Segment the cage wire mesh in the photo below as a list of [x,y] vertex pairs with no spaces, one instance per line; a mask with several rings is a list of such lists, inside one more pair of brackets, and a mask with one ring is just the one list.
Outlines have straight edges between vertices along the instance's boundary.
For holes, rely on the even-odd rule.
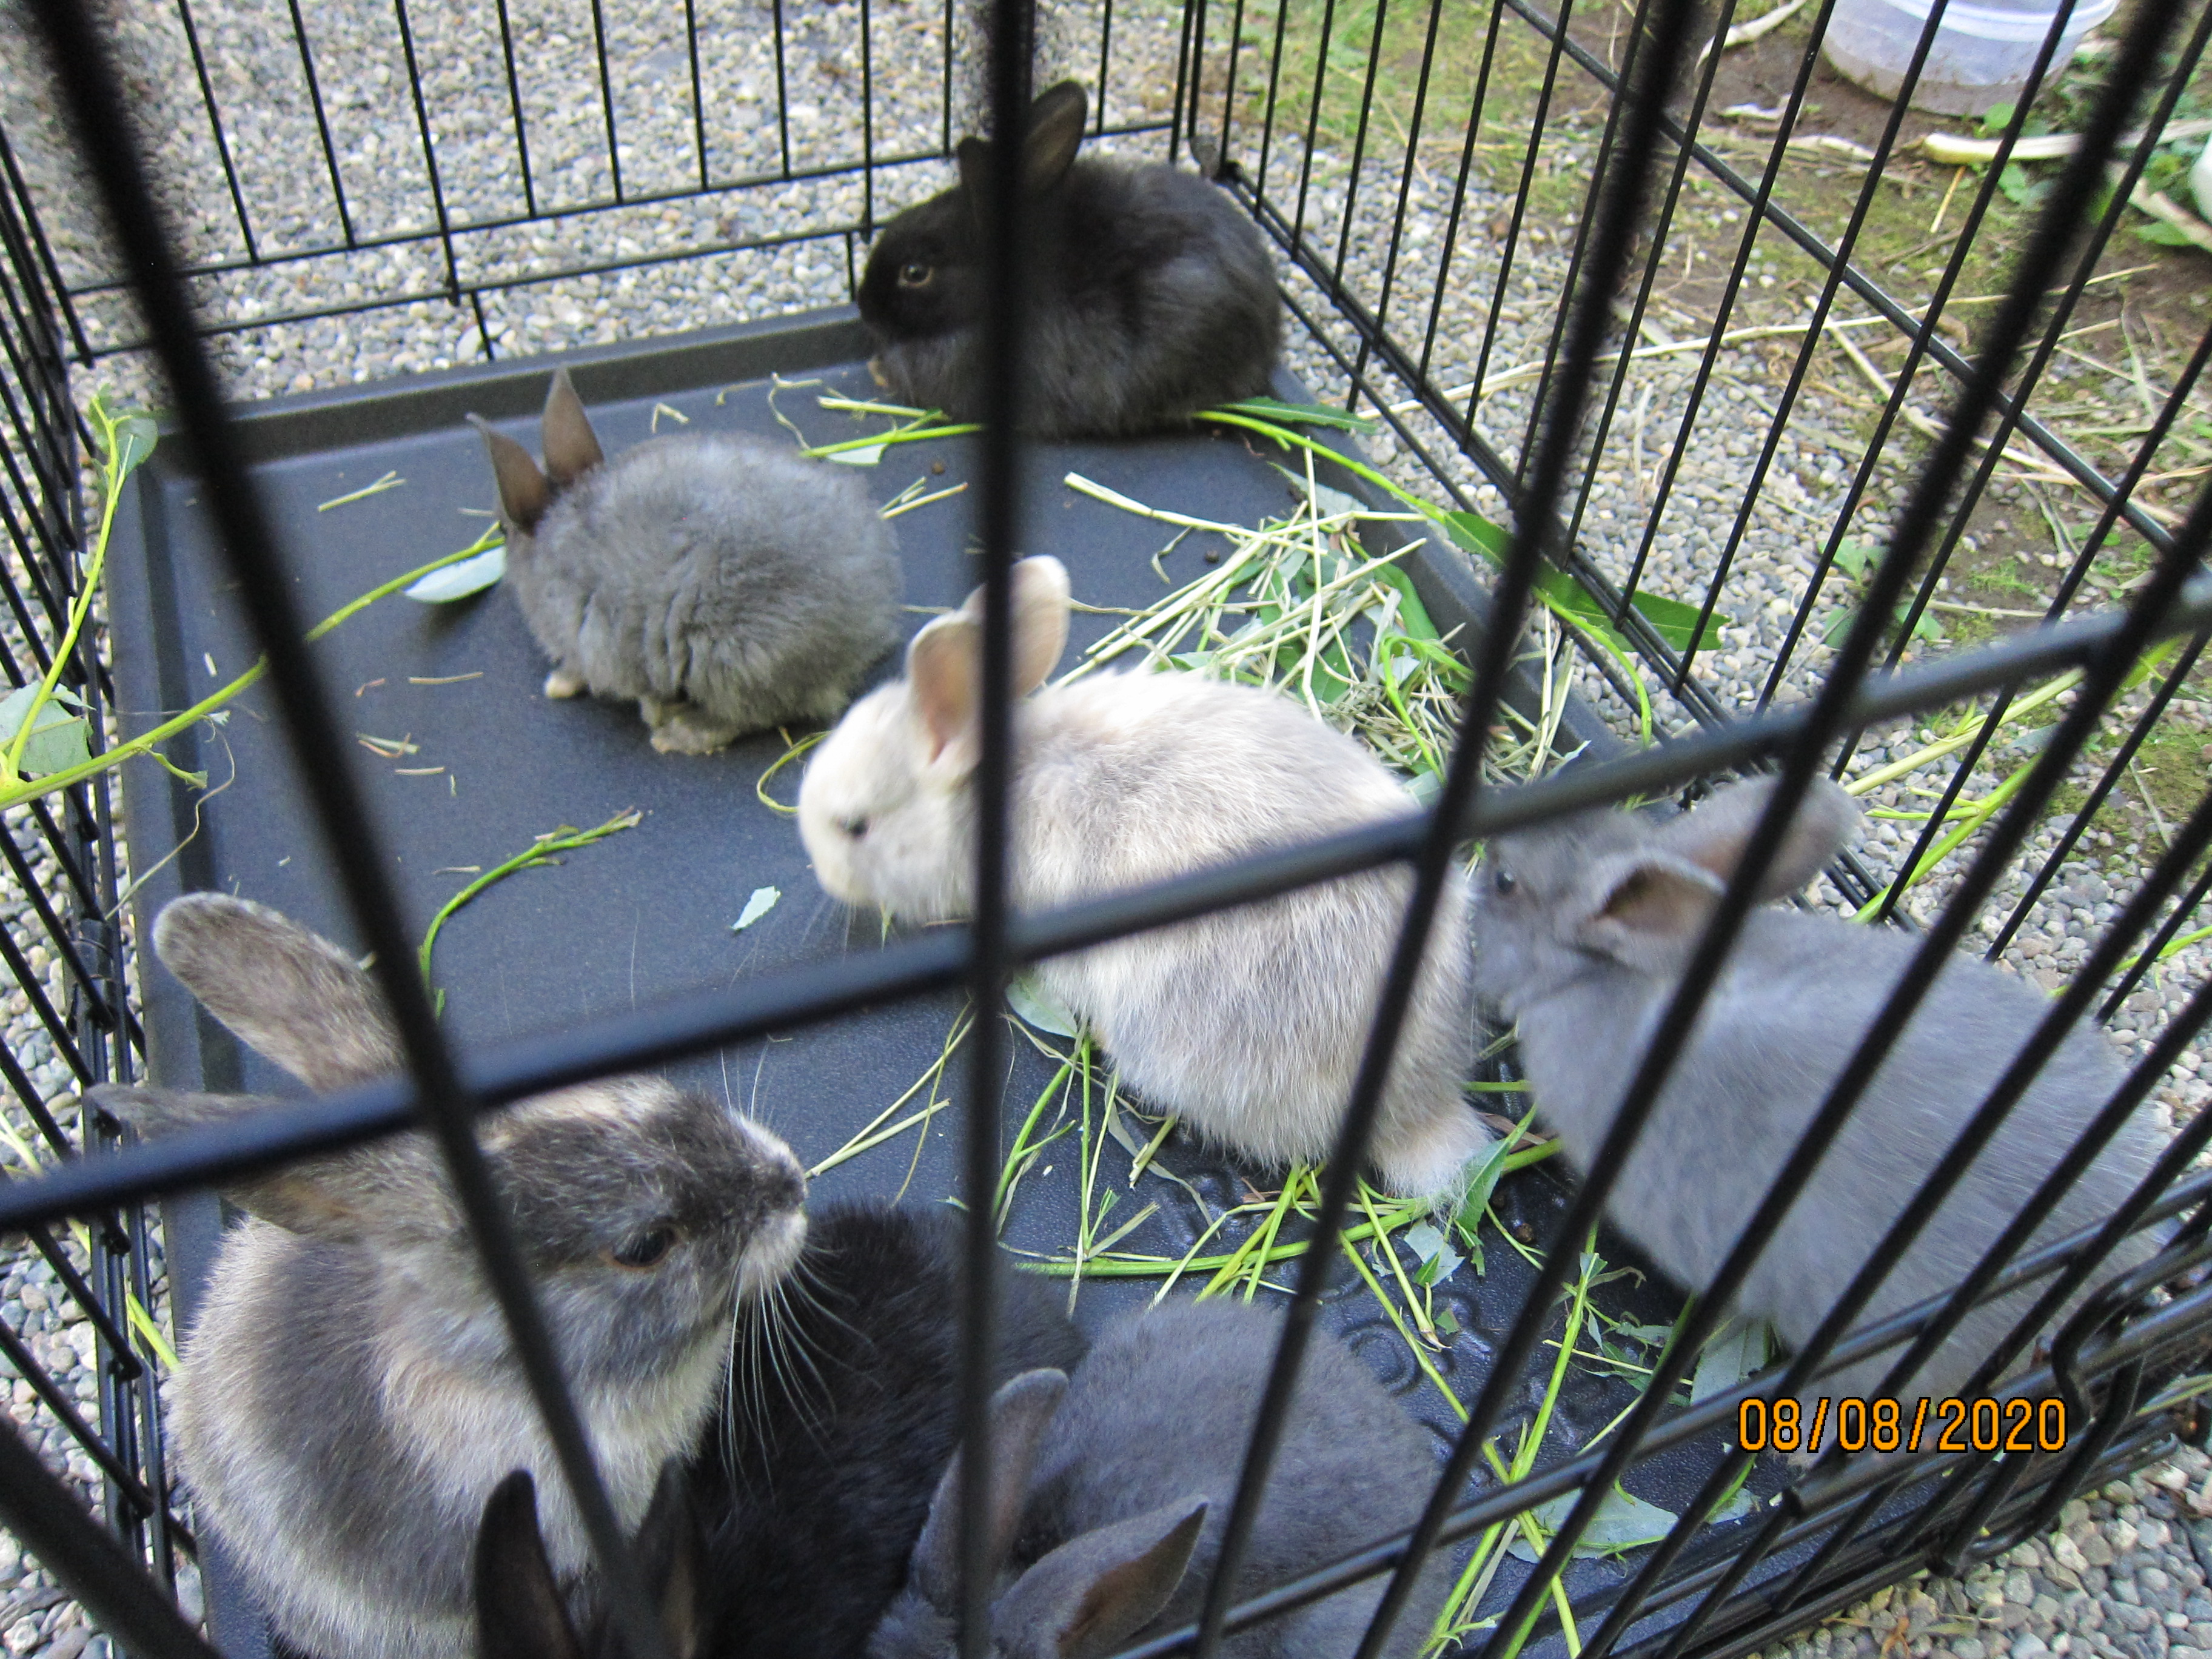
[[[1953,1571],[2050,1525],[2062,1504],[2209,1420],[2195,1402],[2211,797],[2200,666],[2212,596],[2191,585],[2208,532],[2205,230],[2179,199],[2211,112],[2210,8],[2138,4],[2068,60],[2046,40],[2029,86],[1978,123],[1859,96],[1820,64],[1816,46],[1844,1],[1102,0],[994,18],[965,3],[21,4],[0,62],[6,666],[12,687],[51,679],[91,757],[137,733],[114,710],[88,569],[107,411],[137,399],[172,410],[193,445],[298,737],[332,736],[213,398],[307,391],[757,319],[848,300],[876,228],[942,185],[953,140],[993,123],[979,41],[1036,34],[1026,83],[1088,83],[1093,143],[1199,166],[1269,239],[1309,386],[1372,423],[1364,441],[1382,481],[1513,532],[1480,540],[1504,626],[1474,646],[1476,730],[1500,696],[1514,630],[1547,699],[1571,690],[1619,741],[1559,771],[1547,746],[1495,790],[1473,768],[1431,765],[1443,830],[1418,828],[1186,885],[1021,935],[1031,954],[1390,857],[1437,879],[1453,830],[1486,831],[1773,767],[1791,790],[1827,769],[1871,811],[1870,835],[1814,892],[1815,906],[1984,952],[2106,1026],[2137,1101],[2175,1139],[2130,1227],[2182,1217],[2176,1242],[2033,1362],[2083,1415],[2063,1455],[1825,1468],[1715,1547],[1694,1536],[1742,1460],[1713,1469],[1664,1536],[1577,1582],[1572,1644],[1669,1656],[1745,1652],[1927,1565]],[[189,1521],[162,1463],[157,1388],[170,1313],[146,1198],[205,1183],[240,1146],[108,1151],[84,1088],[141,1071],[112,772],[62,787],[8,781],[9,1258],[0,1338],[20,1439],[0,1455],[0,1506],[46,1571],[134,1651],[204,1651],[137,1595],[79,1511],[104,1516],[120,1548],[198,1617]],[[1523,1364],[1560,1335],[1559,1308],[1606,1173],[1584,1188],[1469,1419],[1415,1548],[1542,1515],[1536,1570],[1500,1581],[1468,1644],[1501,1653],[1561,1642],[1544,1595],[1631,1460],[1735,1422],[1735,1385],[1498,1486],[1478,1471]],[[969,975],[994,1000],[1006,967],[1003,916],[800,984],[611,1027],[586,1062],[611,1069]],[[335,1108],[344,1136],[431,1110],[474,1218],[466,1097],[422,1002],[390,978],[420,1096],[356,1090]],[[86,1627],[62,1588],[25,1577],[8,1601],[11,1650]],[[467,1076],[486,1101],[513,1099],[575,1055],[504,1054]],[[380,953],[407,961],[381,878],[334,853]],[[990,452],[978,520],[1002,581],[1011,441]],[[1406,1553],[1379,1541],[1275,1604],[1319,1594]],[[567,1466],[581,1473],[573,1418],[541,1340],[534,1379],[570,1430]],[[132,212],[126,135],[163,212]],[[1334,1231],[1351,1200],[1317,1186],[1306,1219]],[[1327,1249],[1301,1257],[1296,1306],[1310,1311]],[[307,1117],[273,1121],[261,1149],[300,1149]],[[343,769],[308,768],[343,823]],[[68,109],[98,110],[101,143],[72,137]],[[987,1185],[998,1144],[979,1133],[971,1182]],[[28,44],[41,31],[76,44],[58,60]]]

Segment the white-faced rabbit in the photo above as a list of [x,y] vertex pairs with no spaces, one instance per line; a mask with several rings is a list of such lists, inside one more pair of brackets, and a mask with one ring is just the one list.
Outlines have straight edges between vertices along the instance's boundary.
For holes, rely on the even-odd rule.
[[[1015,895],[1024,907],[1042,908],[1141,884],[1418,810],[1409,795],[1360,744],[1271,691],[1172,672],[1095,677],[1046,690],[1017,707],[1018,771],[1012,794]],[[1097,1033],[1131,1088],[1212,1139],[1274,1166],[1326,1158],[1342,1115],[1412,886],[1407,872],[1366,872],[1045,962],[1040,975]],[[815,752],[799,793],[799,827],[819,880],[834,896],[921,923],[968,911],[974,858],[970,779],[979,753],[980,590],[961,611],[932,621],[908,646],[906,677],[859,702]],[[1488,1136],[1462,1094],[1473,1047],[1462,884],[1447,884],[1370,1151],[1391,1190],[1423,1196],[1447,1191]],[[1060,562],[1038,556],[1015,566],[1016,696],[1039,687],[1065,647],[1070,596]]]
[[[711,1524],[704,1620],[714,1659],[855,1659],[902,1581],[907,1559],[957,1439],[962,1263],[960,1221],[950,1212],[859,1205],[833,1207],[812,1218],[806,1247],[783,1295],[749,1308],[741,1327],[726,1408],[711,1429],[695,1481]],[[997,1378],[1041,1367],[1072,1368],[1085,1344],[1063,1312],[1064,1295],[1033,1276],[1001,1268]]]
[[890,532],[852,471],[810,460],[786,447],[740,434],[686,433],[653,439],[606,460],[565,370],[556,371],[542,421],[544,471],[520,446],[476,417],[495,471],[507,538],[507,578],[532,632],[556,665],[544,684],[548,697],[591,694],[637,702],[657,750],[708,753],[747,733],[787,722],[829,721],[844,709],[860,676],[896,643],[902,578]]
[[[1253,221],[1213,184],[1168,166],[1078,157],[1087,105],[1080,85],[1063,81],[1036,100],[1024,155],[1024,229],[1032,282],[1022,355],[1026,429],[1042,439],[1119,435],[1158,427],[1224,402],[1266,394],[1281,342],[1281,306],[1273,266]],[[981,417],[986,246],[981,214],[988,190],[990,143],[969,137],[957,149],[961,184],[893,218],[870,252],[857,305],[879,349],[871,368],[893,398],[968,421]]]
[[[1695,811],[1665,822],[1625,811],[1587,813],[1492,842],[1476,884],[1477,992],[1518,1026],[1521,1054],[1539,1111],[1586,1170],[1771,791],[1764,779],[1723,789]],[[1611,1217],[1662,1269],[1693,1289],[1708,1284],[1916,952],[1919,941],[1904,932],[1781,908],[1750,915],[1608,1201]],[[2050,1008],[2035,988],[1963,954],[1945,967],[1744,1283],[1737,1304],[1797,1346],[1811,1335]],[[1911,1247],[1896,1261],[1860,1319],[1869,1323],[1958,1284],[2118,1085],[2118,1065],[2096,1032],[2077,1028],[2051,1058]],[[1822,780],[1801,803],[1759,896],[1783,899],[1811,880],[1853,837],[1859,812],[1844,790]],[[2121,1133],[2045,1219],[2039,1243],[2102,1220],[2148,1170],[2155,1150],[2153,1131],[2138,1119]],[[1951,1396],[2042,1290],[2042,1284],[1973,1311],[1913,1377],[1911,1395]],[[1896,1348],[1820,1381],[1804,1401],[1867,1395],[1902,1352]],[[2142,1259],[2138,1239],[2118,1260]]]
[[[1282,1325],[1278,1312],[1226,1300],[1170,1303],[1109,1325],[1072,1378],[1042,1370],[1014,1379],[994,1399],[990,1498],[993,1558],[1003,1572],[990,1614],[994,1651],[1012,1659],[1092,1659],[1195,1619],[1206,1590]],[[1415,1524],[1439,1474],[1435,1443],[1341,1344],[1317,1333],[1307,1352],[1236,1591],[1240,1600]],[[869,1644],[869,1659],[941,1659],[953,1650],[960,1476],[957,1458],[940,1482],[902,1590]],[[1387,1574],[1228,1638],[1219,1650],[1231,1659],[1340,1659],[1353,1651],[1388,1580]],[[1424,1568],[1384,1653],[1401,1656],[1419,1650],[1452,1582],[1451,1551],[1438,1550]]]
[[[545,1547],[538,1517],[534,1480],[527,1469],[516,1469],[499,1483],[485,1504],[471,1561],[477,1636],[477,1659],[614,1659],[625,1651],[604,1607],[586,1619],[580,1630]],[[703,1534],[679,1463],[665,1465],[632,1546],[634,1561],[658,1607],[670,1659],[698,1659],[705,1636],[701,1617],[707,1569]]]
[[[173,1388],[172,1440],[201,1524],[228,1547],[281,1638],[319,1659],[459,1659],[472,1649],[469,1548],[488,1494],[513,1468],[536,1472],[551,1563],[566,1583],[587,1565],[588,1546],[434,1145],[410,1132],[242,1180],[226,1192],[250,1217],[227,1236]],[[637,1524],[663,1463],[696,1444],[720,1389],[738,1307],[771,1291],[798,1259],[805,1232],[803,1172],[782,1142],[720,1105],[653,1077],[625,1075],[530,1099],[483,1121],[480,1133],[622,1523]],[[253,1048],[318,1091],[340,1087],[398,1069],[401,1055],[380,993],[340,950],[269,909],[219,894],[198,894],[167,905],[154,928],[155,951],[209,1012]],[[245,1116],[269,1103],[247,1097],[110,1086],[92,1100],[149,1135]]]

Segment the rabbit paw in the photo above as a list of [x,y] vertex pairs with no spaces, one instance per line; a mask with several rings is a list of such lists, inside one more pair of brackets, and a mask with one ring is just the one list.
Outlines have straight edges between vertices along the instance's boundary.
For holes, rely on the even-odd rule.
[[556,668],[548,674],[543,684],[543,693],[548,699],[568,699],[582,695],[587,689],[586,681],[581,675],[566,668]]
[[1453,1200],[1464,1189],[1472,1161],[1489,1148],[1496,1138],[1477,1115],[1452,1101],[1421,1118],[1387,1121],[1380,1127],[1371,1156],[1387,1190],[1397,1195]]
[[718,721],[695,705],[683,702],[660,703],[649,700],[641,700],[641,711],[652,728],[651,744],[655,750],[664,753],[709,754],[726,747],[738,733],[737,729]]
[[878,388],[889,389],[890,382],[882,368],[880,358],[870,358],[867,366],[872,379]]

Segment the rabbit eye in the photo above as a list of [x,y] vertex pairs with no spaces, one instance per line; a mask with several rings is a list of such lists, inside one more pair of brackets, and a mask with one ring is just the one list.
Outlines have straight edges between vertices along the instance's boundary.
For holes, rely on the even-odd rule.
[[672,1224],[662,1223],[635,1235],[609,1252],[611,1260],[618,1265],[633,1269],[646,1269],[657,1265],[666,1257],[677,1242],[677,1231]]
[[838,829],[849,838],[856,841],[865,836],[869,826],[869,820],[865,815],[839,819],[837,823]]
[[917,288],[928,284],[933,274],[933,268],[929,264],[917,261],[903,264],[898,272],[898,282],[902,287]]
[[1502,895],[1512,893],[1517,884],[1517,881],[1510,870],[1499,866],[1494,872],[1492,881],[1494,890]]

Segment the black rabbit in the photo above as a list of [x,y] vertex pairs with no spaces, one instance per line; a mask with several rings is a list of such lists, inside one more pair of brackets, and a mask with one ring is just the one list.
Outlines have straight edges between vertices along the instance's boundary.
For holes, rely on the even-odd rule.
[[[1078,157],[1087,102],[1080,84],[1063,81],[1036,99],[1025,151],[1024,225],[1034,283],[1024,349],[1025,428],[1040,439],[1120,435],[1164,426],[1217,404],[1267,393],[1281,343],[1281,306],[1272,265],[1255,225],[1223,192],[1196,175],[1165,166]],[[980,417],[985,256],[981,220],[990,143],[970,136],[957,149],[961,183],[891,220],[869,256],[858,306],[880,349],[871,368],[893,398],[965,420]]]

